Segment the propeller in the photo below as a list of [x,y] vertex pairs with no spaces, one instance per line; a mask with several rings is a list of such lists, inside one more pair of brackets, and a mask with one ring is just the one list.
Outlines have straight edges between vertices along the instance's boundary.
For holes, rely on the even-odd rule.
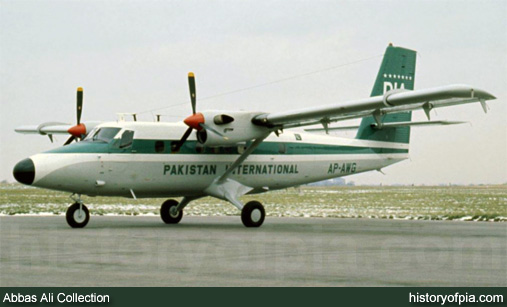
[[195,115],[196,113],[196,92],[195,77],[193,73],[191,71],[188,75],[188,79],[189,87],[191,102],[192,110],[192,114]]
[[77,92],[77,102],[76,106],[77,110],[77,125],[81,124],[80,123],[82,111],[83,99],[83,89],[80,87],[78,87]]
[[186,118],[184,122],[189,128],[185,132],[182,137],[178,142],[173,143],[172,148],[171,148],[173,152],[178,152],[182,146],[188,138],[194,129],[199,132],[204,129],[204,131],[208,130],[226,139],[229,139],[211,126],[205,124],[205,119],[202,113],[196,113],[196,90],[195,77],[193,72],[188,72],[188,80],[190,96],[192,111],[192,115]]
[[79,87],[77,88],[76,107],[76,114],[77,124],[69,129],[68,131],[71,136],[64,144],[64,146],[69,144],[79,138],[82,139],[86,134],[86,128],[84,124],[81,124],[81,118],[83,103],[83,88]]
[[67,140],[63,145],[64,146],[69,145],[73,140],[74,142],[75,138],[76,137],[72,136],[68,139]]

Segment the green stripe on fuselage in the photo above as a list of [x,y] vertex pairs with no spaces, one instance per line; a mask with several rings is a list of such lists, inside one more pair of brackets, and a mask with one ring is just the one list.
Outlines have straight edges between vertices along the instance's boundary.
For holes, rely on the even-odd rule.
[[[408,149],[376,148],[350,146],[330,145],[312,144],[300,142],[283,143],[281,142],[263,142],[259,147],[254,150],[253,155],[313,155],[336,154],[376,154],[399,153],[408,153]],[[157,140],[135,139],[131,147],[125,148],[119,148],[117,140],[114,140],[109,143],[86,141],[71,144],[47,151],[45,153],[100,153],[123,154],[167,154],[171,153],[171,143],[177,140]],[[186,141],[177,154],[240,154],[238,150],[240,146],[204,147],[199,147],[196,141]],[[158,142],[157,147],[159,151],[156,150],[156,142]],[[163,141],[163,146],[159,143]],[[163,147],[163,152],[160,148]]]

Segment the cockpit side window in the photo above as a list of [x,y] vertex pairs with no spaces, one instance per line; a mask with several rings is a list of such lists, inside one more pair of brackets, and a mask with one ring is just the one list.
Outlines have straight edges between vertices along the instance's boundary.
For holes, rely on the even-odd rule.
[[126,148],[132,145],[133,141],[134,131],[130,130],[125,130],[122,135],[121,137],[120,144],[119,148]]
[[100,141],[105,142],[107,143],[111,141],[121,129],[119,128],[107,128],[103,127],[105,128],[99,128],[93,135],[91,139],[93,141]]

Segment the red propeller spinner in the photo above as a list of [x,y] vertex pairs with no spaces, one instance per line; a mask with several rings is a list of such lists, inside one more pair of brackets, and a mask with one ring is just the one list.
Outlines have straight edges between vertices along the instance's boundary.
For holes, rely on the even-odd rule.
[[204,117],[202,113],[196,113],[188,117],[184,120],[184,123],[188,126],[198,131],[199,131],[204,128],[200,125],[205,123],[205,121]]
[[68,129],[68,133],[72,135],[73,137],[80,138],[83,136],[81,135],[86,135],[86,126],[83,124],[78,124]]

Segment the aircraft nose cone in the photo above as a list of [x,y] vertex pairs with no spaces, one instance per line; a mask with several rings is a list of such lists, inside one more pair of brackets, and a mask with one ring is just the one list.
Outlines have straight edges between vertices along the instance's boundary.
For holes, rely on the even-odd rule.
[[33,183],[35,175],[35,169],[33,161],[29,158],[28,158],[21,161],[16,164],[13,170],[13,174],[16,180],[21,183],[25,184],[30,185]]

